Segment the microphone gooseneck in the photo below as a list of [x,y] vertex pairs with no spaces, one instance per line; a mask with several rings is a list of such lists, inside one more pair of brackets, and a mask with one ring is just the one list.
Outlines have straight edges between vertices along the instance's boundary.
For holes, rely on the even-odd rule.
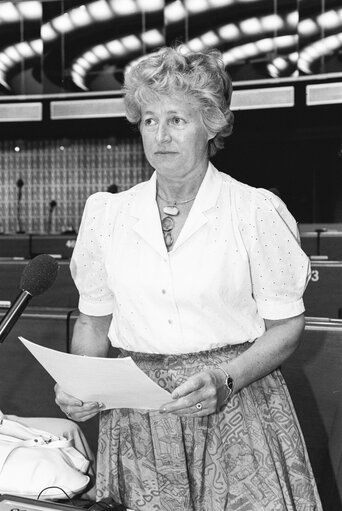
[[37,256],[28,263],[23,271],[20,283],[20,286],[22,290],[0,323],[0,343],[2,343],[18,319],[25,308],[33,297],[41,294],[51,287],[57,277],[58,269],[58,265],[57,261],[47,254],[43,254]]

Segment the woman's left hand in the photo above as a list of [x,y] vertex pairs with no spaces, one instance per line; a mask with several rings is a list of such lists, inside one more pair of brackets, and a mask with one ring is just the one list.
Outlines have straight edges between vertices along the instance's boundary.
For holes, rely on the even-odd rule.
[[190,377],[187,381],[183,383],[172,392],[171,396],[173,401],[167,403],[160,408],[160,413],[174,413],[180,416],[204,416],[212,414],[220,410],[227,396],[227,389],[225,385],[225,374],[219,369],[209,369]]

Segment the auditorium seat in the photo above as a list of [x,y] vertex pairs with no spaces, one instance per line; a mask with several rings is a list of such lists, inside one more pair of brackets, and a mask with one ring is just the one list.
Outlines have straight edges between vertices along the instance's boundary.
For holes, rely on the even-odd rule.
[[300,234],[307,232],[312,232],[317,230],[330,231],[338,231],[342,232],[342,223],[298,223],[298,227]]
[[41,254],[48,254],[57,256],[63,259],[70,259],[76,240],[76,234],[70,232],[67,234],[33,234],[0,234],[0,258],[4,257],[9,258],[18,258],[29,259]]
[[[44,294],[36,296],[30,301],[30,307],[45,307],[68,308],[77,308],[78,304],[78,293],[71,276],[69,266],[69,261],[58,261],[59,269],[56,280],[51,288],[47,290]],[[26,265],[29,261],[0,260],[0,303],[3,301],[14,301],[20,290],[19,288],[21,276]]]
[[58,235],[36,234],[32,234],[31,239],[31,246],[30,250],[32,258],[40,254],[48,254],[58,256],[63,259],[69,259],[71,258],[76,239],[76,235],[71,234],[69,235]]
[[0,258],[4,257],[8,258],[17,257],[21,258],[26,259],[30,258],[30,236],[27,234],[0,234]]
[[315,256],[319,255],[331,260],[342,260],[342,231],[330,231],[317,233],[308,231],[301,234],[301,247],[308,256]]
[[313,317],[340,318],[342,311],[342,261],[312,261],[312,274],[304,295],[304,301],[306,309],[306,315]]
[[342,356],[342,321],[334,320],[323,320],[319,318],[307,318],[305,330],[299,349],[282,365],[282,371],[289,388],[308,449],[312,465],[325,511],[340,511],[342,507],[342,378],[341,366]]

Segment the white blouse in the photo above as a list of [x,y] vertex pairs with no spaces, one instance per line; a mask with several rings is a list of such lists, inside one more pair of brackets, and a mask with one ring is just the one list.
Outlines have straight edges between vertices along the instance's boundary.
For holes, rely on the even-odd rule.
[[168,253],[164,243],[156,199],[156,173],[150,180],[118,194],[100,192],[90,196],[87,201],[71,263],[71,272],[80,294],[79,310],[87,315],[99,316],[113,314],[109,335],[112,344],[129,350],[156,353],[178,353],[195,352],[254,340],[265,331],[264,318],[276,320],[296,316],[304,311],[302,296],[310,275],[309,259],[301,249],[296,222],[280,199],[267,190],[250,187],[217,170],[210,164],[189,214],[172,250]]

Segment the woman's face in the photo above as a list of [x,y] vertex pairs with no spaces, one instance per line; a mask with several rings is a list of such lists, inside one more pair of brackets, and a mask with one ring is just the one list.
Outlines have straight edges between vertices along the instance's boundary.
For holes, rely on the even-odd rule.
[[176,176],[184,176],[191,172],[207,168],[207,147],[209,136],[202,122],[200,112],[186,98],[176,97],[170,98],[162,97],[157,102],[142,105],[142,117],[140,127],[145,154],[152,167],[156,169],[159,174],[168,174],[172,173]]

